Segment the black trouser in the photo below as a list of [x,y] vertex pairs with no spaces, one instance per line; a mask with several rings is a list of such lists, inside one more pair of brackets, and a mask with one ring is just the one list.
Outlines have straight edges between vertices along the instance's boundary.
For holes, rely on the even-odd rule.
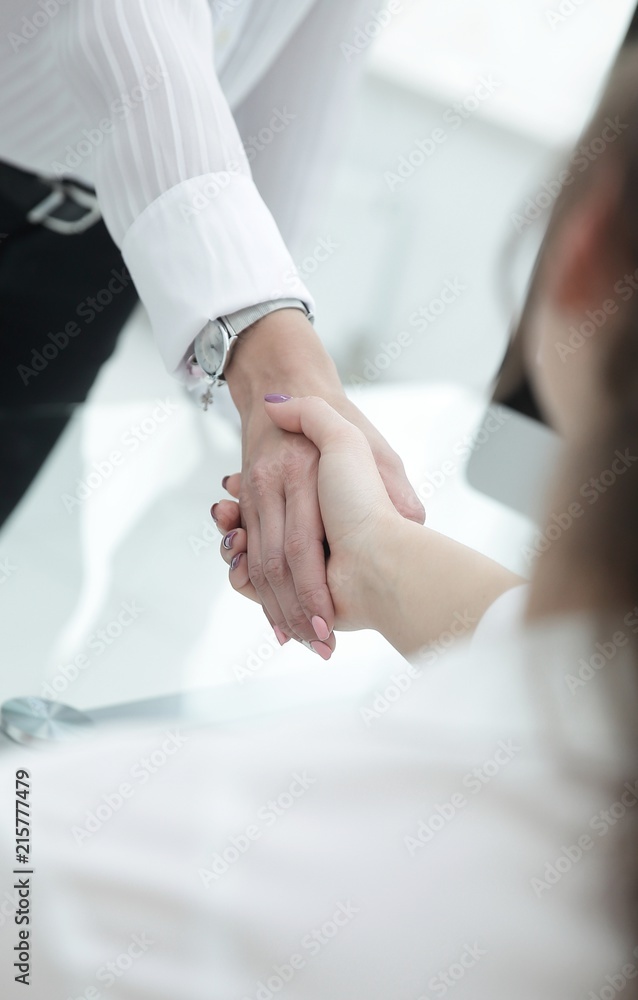
[[138,299],[119,251],[101,220],[81,232],[65,235],[26,220],[26,211],[43,200],[48,191],[35,176],[0,163],[0,483],[0,525],[21,499],[62,432],[76,404],[83,402],[101,367],[114,350],[117,337]]

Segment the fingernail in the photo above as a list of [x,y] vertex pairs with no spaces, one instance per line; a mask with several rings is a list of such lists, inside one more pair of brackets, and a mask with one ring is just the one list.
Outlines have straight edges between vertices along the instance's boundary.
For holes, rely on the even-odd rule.
[[223,546],[227,549],[231,549],[233,539],[237,533],[237,529],[229,533],[224,537],[222,542]]
[[312,641],[311,644],[312,649],[325,660],[329,660],[332,654],[332,651],[328,645],[323,642],[317,641]]
[[231,570],[235,570],[237,567],[244,553],[237,553],[233,558],[230,565]]
[[282,394],[267,394],[264,396],[264,400],[271,403],[279,403],[287,401],[292,398],[291,396]]
[[212,518],[215,523],[217,523],[217,518],[215,512],[216,508],[218,507],[218,503],[214,503],[212,507],[210,512]]
[[318,641],[313,641],[301,640],[302,644],[307,648],[318,655],[319,655],[325,660],[331,659],[332,651],[329,646],[322,642]]
[[312,616],[311,623],[319,641],[328,639],[330,635],[330,631],[325,620],[318,616]]
[[289,637],[285,635],[281,629],[275,625],[273,627],[274,632],[279,643],[282,646],[289,641]]
[[226,485],[230,476],[228,475],[224,477],[223,478],[221,484],[223,489],[226,489]]

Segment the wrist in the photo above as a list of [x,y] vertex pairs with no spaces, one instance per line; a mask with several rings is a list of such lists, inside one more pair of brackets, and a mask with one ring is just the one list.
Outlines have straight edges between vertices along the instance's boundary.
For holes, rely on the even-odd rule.
[[377,534],[377,544],[371,546],[369,558],[366,562],[362,584],[362,592],[370,615],[369,627],[379,632],[397,649],[405,655],[411,645],[411,634],[414,630],[414,624],[406,615],[406,610],[409,606],[408,595],[415,587],[414,573],[415,569],[414,554],[423,542],[424,528],[393,511],[389,514],[388,522]]
[[336,368],[309,320],[298,309],[281,309],[267,315],[242,332],[233,351],[226,373],[226,378],[231,395],[244,421],[256,414],[264,416],[263,395],[269,392],[280,392],[290,395],[302,395],[317,394],[326,397],[342,397],[344,394]]

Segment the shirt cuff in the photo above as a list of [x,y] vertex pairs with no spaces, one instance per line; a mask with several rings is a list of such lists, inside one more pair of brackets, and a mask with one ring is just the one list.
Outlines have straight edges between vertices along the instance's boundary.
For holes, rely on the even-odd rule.
[[122,254],[141,299],[147,310],[161,356],[168,371],[183,377],[183,361],[196,336],[209,320],[255,304],[282,298],[300,298],[314,313],[314,302],[302,281],[271,215],[251,178],[243,174],[226,172],[206,174],[189,179],[175,186],[151,203],[129,228],[122,243]]

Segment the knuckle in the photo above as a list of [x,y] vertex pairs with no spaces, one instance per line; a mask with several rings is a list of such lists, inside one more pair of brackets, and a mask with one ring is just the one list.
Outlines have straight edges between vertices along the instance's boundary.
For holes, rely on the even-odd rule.
[[285,539],[284,548],[285,555],[289,563],[297,563],[302,560],[308,553],[310,544],[307,535],[300,531],[295,531],[290,533]]
[[386,469],[389,473],[400,474],[404,473],[404,464],[400,457],[393,450],[389,450],[381,455],[378,460],[379,467]]
[[251,492],[250,488],[260,496],[272,488],[273,474],[272,467],[268,464],[257,463],[251,468],[248,479],[249,490],[246,492]]
[[307,616],[300,611],[293,613],[289,612],[287,615],[287,628],[292,631],[298,636],[304,636],[304,633],[309,636],[313,635],[313,630]]
[[257,591],[262,591],[266,584],[266,577],[264,571],[263,564],[257,560],[251,560],[248,565],[248,574],[251,582]]
[[323,606],[326,594],[326,589],[325,585],[311,585],[298,589],[297,594],[300,607],[313,614],[317,614],[317,609]]
[[239,510],[245,514],[248,511],[252,511],[255,506],[252,493],[246,488],[240,491],[239,500],[238,502]]
[[285,610],[288,627],[300,635],[308,631],[312,632],[312,628],[310,624],[309,619],[297,596],[290,605],[287,605]]
[[263,570],[265,577],[273,588],[280,587],[285,582],[288,572],[286,561],[282,552],[275,552],[267,555],[263,561]]
[[309,468],[312,464],[305,449],[303,450],[288,448],[282,457],[282,469],[288,481],[294,481],[304,479],[308,474]]

